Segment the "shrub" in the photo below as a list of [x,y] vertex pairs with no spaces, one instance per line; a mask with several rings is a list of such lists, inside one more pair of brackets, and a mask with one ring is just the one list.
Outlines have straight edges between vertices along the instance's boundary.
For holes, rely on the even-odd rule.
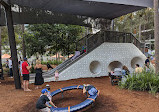
[[126,77],[124,81],[120,81],[119,83],[119,87],[122,88],[128,89],[131,90],[144,91],[148,91],[153,94],[154,94],[159,91],[159,77],[158,75],[154,75],[156,74],[152,71],[150,72],[145,72],[144,70],[144,72],[134,75],[136,74],[126,76]]
[[53,63],[54,65],[58,65],[62,63],[62,61],[58,61],[54,60]]
[[59,61],[55,60],[53,61],[49,60],[48,62],[43,62],[45,61],[40,62],[44,65],[48,65],[46,64],[48,63],[52,65],[58,65],[62,63],[64,61]]

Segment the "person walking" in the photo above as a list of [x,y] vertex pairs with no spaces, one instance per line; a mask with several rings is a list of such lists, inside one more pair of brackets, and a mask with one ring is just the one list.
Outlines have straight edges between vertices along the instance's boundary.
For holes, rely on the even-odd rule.
[[9,72],[10,78],[13,78],[13,74],[12,67],[12,58],[10,56],[9,61]]
[[29,86],[29,71],[31,67],[31,66],[28,65],[27,58],[24,58],[24,62],[22,63],[22,67],[23,81],[24,91],[31,91],[28,86]]
[[40,88],[38,86],[43,84],[44,83],[44,79],[42,75],[42,65],[39,59],[38,61],[37,59],[36,63],[35,67],[34,67],[36,71],[35,81],[34,85],[36,85],[35,89],[36,89]]

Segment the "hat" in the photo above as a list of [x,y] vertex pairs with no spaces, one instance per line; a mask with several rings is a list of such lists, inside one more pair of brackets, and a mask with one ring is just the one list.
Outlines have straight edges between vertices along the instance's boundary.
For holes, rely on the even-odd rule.
[[43,94],[49,91],[46,89],[44,89],[40,92]]

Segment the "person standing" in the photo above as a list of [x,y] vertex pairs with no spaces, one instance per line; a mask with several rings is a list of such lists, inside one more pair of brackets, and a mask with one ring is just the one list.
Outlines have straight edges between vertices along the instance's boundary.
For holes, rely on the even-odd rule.
[[10,78],[13,78],[13,74],[12,67],[12,58],[10,56],[9,61],[9,72]]
[[47,66],[48,70],[53,69],[53,68],[47,61]]
[[145,60],[145,64],[148,68],[150,64],[150,57],[146,57],[148,58]]
[[32,91],[28,88],[29,84],[29,71],[31,67],[31,66],[28,65],[27,58],[24,58],[24,62],[22,63],[22,67],[23,81],[24,91]]
[[6,68],[9,68],[9,62],[7,58],[6,61]]
[[36,85],[35,89],[36,89],[40,88],[38,86],[43,84],[44,83],[44,79],[42,75],[42,65],[39,59],[38,61],[37,59],[36,63],[35,67],[34,67],[36,71],[35,81],[34,85]]
[[19,68],[21,76],[22,76],[22,65],[23,61],[20,56],[19,67]]

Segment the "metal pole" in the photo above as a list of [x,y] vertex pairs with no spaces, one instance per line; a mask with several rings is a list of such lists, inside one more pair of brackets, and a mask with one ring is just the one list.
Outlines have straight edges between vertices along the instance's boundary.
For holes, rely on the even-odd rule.
[[16,89],[21,89],[21,83],[19,74],[18,65],[17,51],[16,46],[15,36],[13,24],[13,20],[12,16],[11,7],[12,6],[8,5],[6,6],[5,7],[6,15],[7,23],[8,33],[10,46],[12,59],[13,61],[13,71],[15,86]]

